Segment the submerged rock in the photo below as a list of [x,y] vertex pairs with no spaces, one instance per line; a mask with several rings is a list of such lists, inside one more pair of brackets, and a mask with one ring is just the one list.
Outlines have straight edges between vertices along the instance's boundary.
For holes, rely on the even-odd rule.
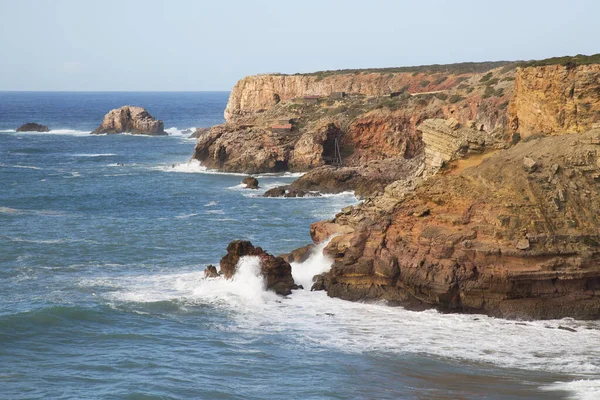
[[265,280],[266,288],[275,292],[280,295],[289,295],[294,290],[299,288],[294,282],[291,271],[291,265],[280,257],[276,257],[266,252],[260,247],[254,247],[250,241],[237,240],[231,242],[227,248],[227,254],[220,260],[220,271],[226,279],[230,279],[235,275],[240,258],[246,256],[257,256],[260,258],[261,274]]
[[168,135],[164,130],[164,126],[162,120],[157,120],[143,108],[134,106],[124,106],[120,108],[112,110],[106,114],[102,123],[98,128],[91,132],[93,134],[111,134],[126,133],[148,135]]
[[31,122],[28,122],[16,129],[17,132],[49,132],[49,130],[48,126],[43,125]]

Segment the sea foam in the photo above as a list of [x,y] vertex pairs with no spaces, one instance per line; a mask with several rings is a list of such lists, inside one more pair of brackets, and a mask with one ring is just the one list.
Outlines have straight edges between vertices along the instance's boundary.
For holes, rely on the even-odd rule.
[[[305,290],[296,290],[290,297],[282,298],[266,290],[259,272],[259,259],[255,257],[243,257],[238,265],[238,272],[231,281],[220,278],[204,278],[203,271],[172,274],[109,278],[116,290],[108,295],[110,301],[143,303],[169,300],[178,301],[185,307],[207,304],[226,309],[233,320],[233,328],[227,328],[254,335],[285,332],[292,345],[314,350],[320,348],[352,353],[373,352],[385,357],[400,357],[404,354],[423,354],[456,362],[465,361],[493,365],[498,367],[541,371],[573,376],[576,380],[551,384],[546,390],[566,390],[583,399],[597,398],[600,372],[600,323],[579,321],[571,319],[523,322],[492,318],[483,315],[443,314],[433,310],[414,312],[380,303],[368,304],[329,298],[325,292],[311,292],[312,275],[328,271],[332,262],[322,252],[325,244],[320,244],[304,263],[292,263],[292,272],[297,283],[304,285]],[[576,332],[558,328],[566,326]]]

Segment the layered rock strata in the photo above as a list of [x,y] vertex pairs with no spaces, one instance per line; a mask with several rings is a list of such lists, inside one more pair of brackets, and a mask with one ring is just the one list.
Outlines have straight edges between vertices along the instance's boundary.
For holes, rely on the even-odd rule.
[[519,132],[524,137],[534,134],[548,134],[552,135],[581,132],[591,128],[593,124],[600,122],[600,64],[573,66],[554,65],[538,67],[518,68],[516,75],[514,94],[509,106],[510,127],[515,132]]
[[143,108],[134,106],[124,106],[120,108],[112,110],[106,114],[101,125],[90,133],[95,134],[112,134],[125,133],[149,135],[168,135],[164,130],[164,126],[162,120],[157,120]]
[[[336,260],[331,270],[318,278],[314,288],[327,290],[329,295],[350,300],[370,300],[381,299],[418,308],[433,307],[448,311],[475,312],[510,318],[600,318],[600,217],[596,211],[600,206],[600,129],[581,134],[533,139],[496,153],[479,164],[437,175],[415,185],[393,185],[383,194],[370,199],[337,215],[335,219],[314,224],[310,231],[317,242],[334,233],[339,233],[324,250]],[[533,169],[527,159],[533,160],[537,166]]]

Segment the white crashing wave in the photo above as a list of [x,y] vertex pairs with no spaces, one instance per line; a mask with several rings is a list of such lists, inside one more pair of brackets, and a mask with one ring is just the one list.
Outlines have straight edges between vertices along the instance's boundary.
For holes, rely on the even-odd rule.
[[78,153],[76,154],[72,154],[73,157],[96,158],[97,157],[110,157],[117,156],[117,154],[111,153]]
[[60,135],[83,136],[90,136],[91,131],[87,131],[68,129],[54,129],[47,132],[16,132],[16,130],[0,130],[0,133],[13,133],[17,135]]
[[169,165],[165,165],[156,167],[152,167],[152,169],[165,172],[193,173],[211,174],[220,175],[247,176],[247,174],[235,173],[229,173],[211,170],[204,166],[196,159],[192,159],[185,163],[178,163]]
[[577,380],[569,382],[557,382],[541,389],[551,391],[566,391],[570,393],[569,399],[586,400],[596,400],[600,399],[600,379],[585,379],[581,380]]
[[[549,385],[545,390],[568,390],[577,398],[587,399],[598,398],[600,371],[600,322],[578,321],[570,319],[524,322],[492,318],[482,315],[442,314],[433,310],[414,312],[381,304],[369,304],[350,302],[328,297],[325,292],[310,292],[312,275],[327,271],[332,262],[322,255],[322,244],[306,262],[292,264],[294,279],[305,288],[284,299],[264,290],[264,281],[259,275],[259,260],[255,257],[243,258],[238,266],[238,272],[232,281],[219,278],[205,279],[202,271],[187,273],[109,278],[109,284],[117,290],[108,296],[110,301],[135,302],[155,302],[176,299],[184,308],[204,303],[227,309],[232,319],[232,325],[224,328],[259,336],[276,332],[285,332],[292,346],[310,349],[320,348],[352,353],[375,352],[393,357],[405,354],[425,354],[458,362],[464,361],[494,365],[498,367],[540,371],[572,375],[576,380]],[[561,325],[577,332],[560,329]]]
[[34,166],[22,165],[17,165],[19,164],[14,165],[10,165],[2,163],[0,163],[0,167],[5,168],[16,168],[25,169],[42,170],[42,168]]
[[171,136],[177,136],[187,138],[193,133],[194,133],[196,129],[195,127],[191,127],[186,129],[179,129],[175,127],[171,127],[164,130]]

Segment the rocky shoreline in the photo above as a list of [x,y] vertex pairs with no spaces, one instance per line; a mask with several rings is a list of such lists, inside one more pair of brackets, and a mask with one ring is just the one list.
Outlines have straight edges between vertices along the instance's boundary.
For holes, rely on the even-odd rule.
[[[600,220],[596,212],[600,205],[600,102],[595,94],[600,88],[600,65],[576,65],[570,64],[520,68],[509,65],[473,72],[430,72],[341,76],[330,78],[330,95],[319,94],[322,84],[298,86],[302,76],[245,78],[234,88],[226,113],[227,123],[199,132],[194,157],[206,166],[224,171],[253,173],[264,172],[309,171],[290,185],[270,191],[270,195],[292,196],[353,190],[365,200],[359,205],[345,208],[334,219],[313,224],[310,232],[315,244],[335,236],[323,251],[335,261],[330,271],[315,278],[312,290],[324,290],[331,296],[356,301],[385,301],[414,309],[434,308],[450,312],[481,313],[504,318],[543,319],[569,317],[584,319],[600,319]],[[384,82],[404,82],[400,91],[388,85]],[[339,88],[357,91],[340,95]]]

